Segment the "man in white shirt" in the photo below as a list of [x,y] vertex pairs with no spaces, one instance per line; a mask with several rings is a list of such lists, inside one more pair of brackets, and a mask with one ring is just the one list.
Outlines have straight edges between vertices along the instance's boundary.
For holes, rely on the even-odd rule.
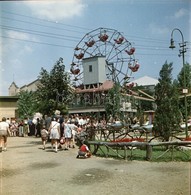
[[[72,145],[72,148],[75,148],[75,136],[77,132],[78,127],[74,124],[72,123],[73,124],[68,124],[71,129],[72,137],[71,141]],[[71,147],[70,145],[69,147]]]
[[8,150],[7,149],[6,146],[7,148],[7,138],[9,131],[9,125],[6,121],[6,119],[7,118],[3,117],[1,122],[0,123],[0,152],[2,152],[3,148],[3,144],[4,146],[4,151]]
[[84,121],[81,115],[79,118],[78,124],[81,126],[85,125],[84,124]]

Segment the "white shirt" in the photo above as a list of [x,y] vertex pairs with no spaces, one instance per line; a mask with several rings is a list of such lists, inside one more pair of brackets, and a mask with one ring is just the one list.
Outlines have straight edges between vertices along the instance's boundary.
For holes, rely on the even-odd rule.
[[75,124],[68,124],[72,131],[72,135],[75,135],[77,131],[77,127],[78,128]]
[[84,122],[83,118],[80,118],[78,122],[79,122],[79,125],[83,125],[84,123]]
[[51,124],[51,129],[55,129],[56,130],[60,127],[60,123],[59,123],[56,121],[52,121]]
[[9,129],[9,124],[7,122],[3,121],[1,122],[0,123],[0,130],[5,130],[5,131]]

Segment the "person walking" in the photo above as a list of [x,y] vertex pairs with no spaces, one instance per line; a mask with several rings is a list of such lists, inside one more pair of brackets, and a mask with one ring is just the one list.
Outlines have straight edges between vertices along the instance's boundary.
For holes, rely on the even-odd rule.
[[10,131],[11,135],[10,136],[16,137],[18,133],[18,122],[17,124],[16,120],[12,120],[10,127]]
[[60,138],[60,124],[57,120],[57,118],[53,118],[53,119],[50,125],[49,129],[51,144],[53,150],[53,146],[55,145],[55,151],[57,154],[58,148],[58,142]]
[[23,132],[24,121],[22,120],[20,120],[18,126],[19,129],[18,136],[21,137],[25,134],[23,134],[24,130]]
[[77,129],[78,129],[77,125],[73,123],[72,123],[70,124],[69,125],[69,126],[71,129],[72,136],[71,141],[72,147],[70,144],[69,147],[75,148],[75,137],[77,133]]
[[48,132],[45,127],[45,125],[44,125],[42,130],[41,131],[41,137],[43,148],[44,151],[45,149],[46,143],[48,139]]
[[3,117],[1,122],[0,123],[0,152],[4,151],[2,150],[7,151],[7,139],[8,135],[10,135],[9,125],[6,121],[6,119],[7,118]]
[[63,124],[64,130],[65,145],[64,150],[68,150],[71,145],[72,131],[72,130],[70,126],[68,118],[66,117],[64,120]]
[[38,137],[38,136],[41,137],[41,133],[40,133],[42,128],[40,119],[38,118],[37,117],[37,122],[35,128],[36,128],[36,132],[35,136]]

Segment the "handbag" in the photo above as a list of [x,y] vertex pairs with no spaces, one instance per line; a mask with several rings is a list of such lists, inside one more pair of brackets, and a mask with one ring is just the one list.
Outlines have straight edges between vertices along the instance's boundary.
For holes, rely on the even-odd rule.
[[65,142],[65,138],[63,137],[61,137],[60,142],[60,143],[62,146]]

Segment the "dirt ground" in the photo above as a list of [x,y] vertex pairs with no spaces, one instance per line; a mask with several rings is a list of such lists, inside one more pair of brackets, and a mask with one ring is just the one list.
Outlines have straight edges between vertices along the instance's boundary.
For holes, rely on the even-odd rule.
[[65,150],[61,150],[56,153],[51,150],[49,142],[46,150],[42,150],[41,142],[40,138],[30,137],[9,137],[7,151],[0,153],[0,167],[1,190],[0,194],[5,195],[47,195],[51,194],[58,195],[115,195],[172,195],[191,195],[191,163],[185,162],[173,162],[163,163],[119,160],[101,158],[93,156],[89,159],[76,159],[77,152],[77,148],[66,151]]

